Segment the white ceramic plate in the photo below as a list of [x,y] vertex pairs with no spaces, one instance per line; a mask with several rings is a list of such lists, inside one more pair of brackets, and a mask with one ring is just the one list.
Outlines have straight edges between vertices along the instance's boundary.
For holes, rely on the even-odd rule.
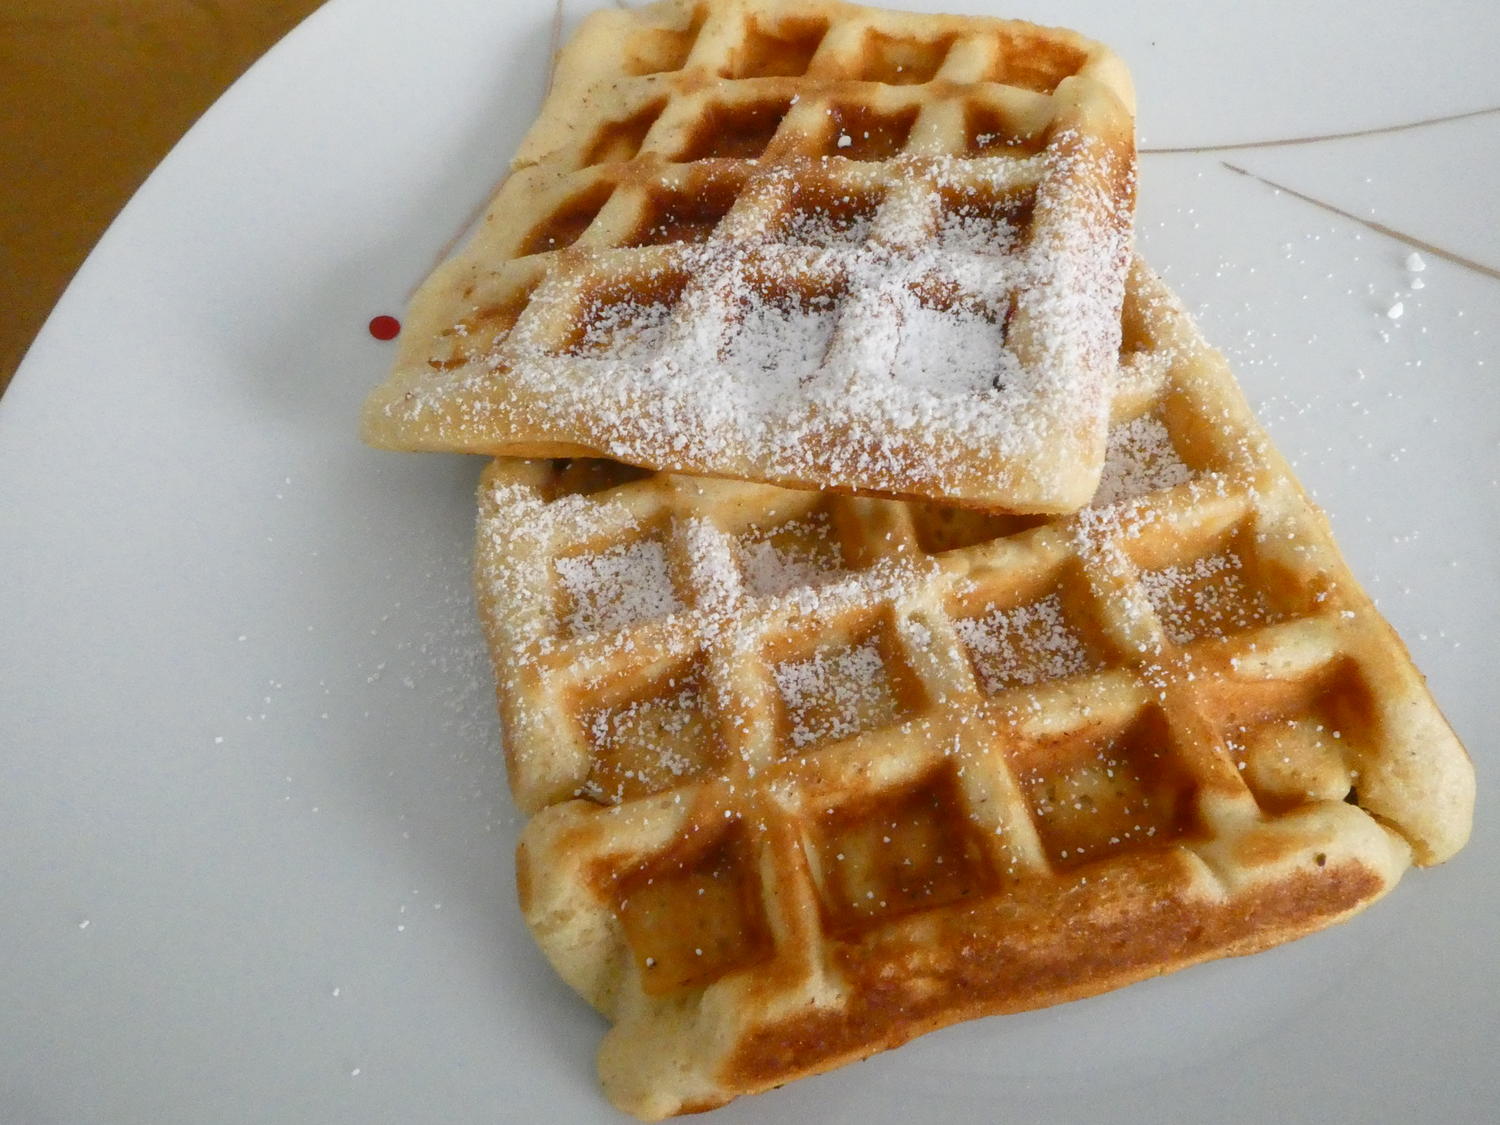
[[[515,0],[335,0],[269,55],[200,122],[113,225],[48,323],[0,408],[0,1120],[27,1123],[612,1120],[592,1077],[600,1021],[555,980],[520,925],[510,883],[514,835],[466,576],[474,460],[364,450],[354,438],[357,407],[392,355],[364,331],[371,315],[394,311],[495,182],[541,97],[552,11]],[[1217,963],[1072,1006],[959,1026],[859,1065],[727,1108],[717,1121],[1486,1120],[1499,1102],[1500,959],[1493,952],[1500,858],[1492,801],[1500,577],[1500,358],[1492,344],[1500,306],[1500,113],[1341,140],[1143,156],[1139,242],[1195,308],[1334,521],[1350,560],[1407,640],[1479,766],[1482,793],[1474,842],[1444,869],[1413,872],[1390,899],[1343,927],[1253,958]],[[1363,130],[1500,106],[1500,7],[1243,5],[1213,16],[1192,4],[1025,3],[1005,12],[1075,26],[1116,45],[1136,71],[1146,149],[1241,144]],[[1425,253],[1425,271],[1407,271],[1408,246],[1372,221],[1475,263]]]

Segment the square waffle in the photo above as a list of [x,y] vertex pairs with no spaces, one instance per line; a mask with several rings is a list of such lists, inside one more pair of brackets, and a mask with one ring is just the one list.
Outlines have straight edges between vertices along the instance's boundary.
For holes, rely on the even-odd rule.
[[1346,569],[1325,524],[1253,418],[1228,371],[1159,280],[1138,264],[1130,272],[1106,469],[1091,507],[1054,520],[642,472],[603,462],[495,461],[482,482],[476,585],[496,668],[512,792],[531,818],[517,851],[520,903],[536,939],[563,978],[614,1023],[600,1047],[599,1074],[614,1104],[647,1120],[704,1108],[853,1060],[954,1021],[1071,1000],[1219,956],[1248,953],[1333,924],[1385,894],[1410,863],[1440,863],[1466,842],[1475,794],[1472,767],[1396,636]]
[[604,456],[651,468],[804,487],[935,499],[1028,513],[1076,511],[1093,493],[1101,468],[1134,194],[1133,94],[1125,67],[1108,49],[1069,32],[995,19],[905,15],[832,2],[673,0],[640,10],[594,13],[560,57],[552,91],[475,234],[413,297],[395,369],[366,405],[364,435],[378,446],[536,456]]

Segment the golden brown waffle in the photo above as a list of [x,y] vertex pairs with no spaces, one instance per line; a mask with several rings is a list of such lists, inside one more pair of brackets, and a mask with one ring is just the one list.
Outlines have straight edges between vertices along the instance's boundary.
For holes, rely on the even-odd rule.
[[1054,522],[642,472],[602,462],[495,462],[483,484],[476,583],[497,670],[513,794],[532,817],[517,855],[521,905],[538,942],[566,981],[613,1021],[598,1060],[606,1092],[618,1106],[646,1119],[703,1108],[871,1053],[952,1021],[1070,1000],[1217,956],[1251,952],[1336,922],[1385,893],[1410,863],[1439,863],[1465,843],[1473,804],[1473,770],[1398,639],[1345,568],[1326,526],[1248,411],[1229,372],[1156,277],[1138,265],[1131,274],[1108,467],[1093,507]]
[[414,297],[394,372],[366,405],[364,436],[379,446],[541,456],[603,455],[653,468],[820,488],[935,498],[1015,511],[1071,512],[1092,495],[1100,470],[1134,192],[1133,97],[1125,67],[1105,48],[1071,33],[993,19],[905,15],[833,2],[673,0],[646,9],[595,13],[561,55],[553,90],[475,235]]

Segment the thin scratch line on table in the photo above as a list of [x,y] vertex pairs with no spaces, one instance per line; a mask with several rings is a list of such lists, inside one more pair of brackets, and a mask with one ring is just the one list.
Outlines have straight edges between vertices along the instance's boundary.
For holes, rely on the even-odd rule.
[[1310,136],[1246,142],[1183,147],[1145,147],[1138,150],[1142,154],[1196,154],[1313,144],[1329,141],[1389,134],[1500,113],[1500,105],[1454,114],[1432,117],[1416,121],[1352,131]]
[[1311,205],[1359,224],[1372,231],[1423,252],[1496,280],[1500,280],[1500,270],[1460,255],[1375,221],[1361,217],[1337,206],[1258,175],[1246,169],[1221,160],[1220,165],[1230,171],[1249,178]]

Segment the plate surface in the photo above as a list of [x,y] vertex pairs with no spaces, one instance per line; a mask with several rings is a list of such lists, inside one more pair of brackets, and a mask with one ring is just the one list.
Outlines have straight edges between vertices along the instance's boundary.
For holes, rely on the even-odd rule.
[[[7,911],[0,988],[0,1120],[28,1123],[615,1120],[592,1077],[601,1022],[555,980],[520,923],[511,886],[515,817],[505,792],[486,669],[466,587],[475,459],[371,452],[354,438],[357,407],[392,355],[364,329],[372,315],[393,312],[489,193],[541,99],[552,26],[550,8],[517,0],[334,0],[267,56],[189,133],[112,227],[49,320],[0,407],[0,895]],[[1486,1120],[1500,1097],[1492,1036],[1500,1024],[1500,962],[1490,948],[1500,904],[1500,845],[1489,788],[1500,725],[1493,671],[1500,663],[1500,238],[1493,193],[1500,176],[1500,6],[1247,4],[1209,18],[1194,4],[1027,3],[997,13],[1070,25],[1116,46],[1135,70],[1143,147],[1139,242],[1234,362],[1251,398],[1333,521],[1349,560],[1403,636],[1478,765],[1481,792],[1473,842],[1443,869],[1412,872],[1389,899],[1345,926],[1252,958],[1218,963],[1063,1008],[960,1025],[859,1065],[720,1110],[714,1121]]]

